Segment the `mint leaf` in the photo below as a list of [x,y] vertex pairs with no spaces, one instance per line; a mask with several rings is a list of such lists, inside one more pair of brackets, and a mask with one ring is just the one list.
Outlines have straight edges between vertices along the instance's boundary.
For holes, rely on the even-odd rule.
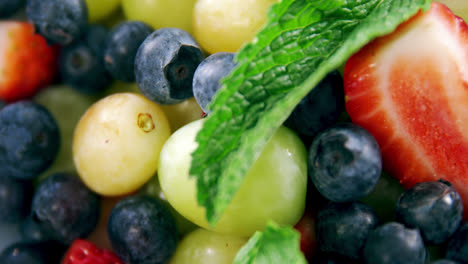
[[430,6],[430,0],[283,0],[273,5],[268,14],[268,22],[253,41],[242,48],[237,55],[238,66],[223,81],[224,87],[218,93],[209,107],[212,111],[196,139],[199,145],[193,154],[190,174],[197,178],[197,199],[200,205],[205,206],[207,220],[214,225],[230,202],[240,186],[244,176],[260,154],[267,141],[282,124],[300,101],[329,72],[344,64],[347,58],[373,39],[392,32],[401,23],[405,21],[422,9],[427,10]]
[[254,234],[244,246],[239,251],[234,260],[233,264],[268,264],[277,263],[300,264],[306,264],[307,262],[304,256],[300,250],[300,235],[297,231],[290,227],[284,227],[282,228],[271,222],[267,226],[262,233],[258,232]]

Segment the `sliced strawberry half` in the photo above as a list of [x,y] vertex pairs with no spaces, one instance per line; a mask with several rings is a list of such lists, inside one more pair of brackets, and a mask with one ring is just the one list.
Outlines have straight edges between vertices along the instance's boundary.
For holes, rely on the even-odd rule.
[[41,88],[51,83],[56,73],[56,66],[57,48],[49,46],[44,37],[38,34],[34,33],[34,27],[30,24],[25,22],[1,21],[0,24],[0,99],[10,102],[30,97]]
[[391,34],[373,41],[351,57],[345,66],[344,75],[346,102],[346,109],[352,121],[364,127],[374,135],[380,145],[384,162],[384,168],[407,188],[418,182],[444,179],[452,183],[462,197],[465,206],[464,217],[468,218],[468,31],[468,27],[464,21],[456,16],[445,5],[433,3],[429,11],[419,13],[401,25]]

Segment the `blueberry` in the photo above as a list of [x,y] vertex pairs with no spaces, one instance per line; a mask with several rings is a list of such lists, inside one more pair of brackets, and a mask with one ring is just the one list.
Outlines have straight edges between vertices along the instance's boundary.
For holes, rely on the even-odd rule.
[[193,93],[196,100],[205,113],[209,113],[207,106],[211,101],[216,92],[222,87],[220,80],[229,74],[236,65],[234,61],[235,53],[222,52],[218,52],[207,57],[199,64],[195,71],[193,79]]
[[374,263],[385,264],[424,264],[426,260],[426,255],[427,255],[421,235],[417,229],[410,229],[399,223],[393,222],[389,222],[379,227],[370,232],[370,233],[364,247],[364,257],[365,263],[374,264]]
[[135,74],[134,69],[135,57],[139,47],[146,37],[153,32],[152,27],[140,21],[126,21],[117,25],[112,29],[106,42],[104,55],[105,61],[105,67],[110,74],[116,79],[127,82],[135,82]]
[[163,202],[148,196],[135,196],[126,198],[118,202],[111,212],[108,223],[108,233],[112,247],[125,263],[132,264],[160,264],[167,263],[174,252],[177,245],[178,237],[175,221],[169,210]]
[[32,182],[13,179],[15,178],[5,177],[0,175],[0,222],[7,222],[11,223],[19,221],[25,218],[28,213],[29,213],[33,190]]
[[190,34],[181,29],[173,28],[161,28],[148,36],[139,48],[135,60],[135,75],[137,84],[142,93],[151,100],[161,104],[174,104],[180,102],[193,96],[192,83],[194,73],[197,67],[203,59],[203,54],[199,46]]
[[459,228],[452,237],[449,241],[447,249],[447,253],[446,258],[459,262],[461,264],[468,264],[468,222],[464,222]]
[[434,262],[431,262],[431,264],[457,264],[459,263],[451,260],[445,259],[440,259],[442,260],[438,260]]
[[29,215],[22,221],[19,227],[20,234],[23,241],[34,242],[46,241],[51,239],[48,235],[46,230],[45,230],[41,227],[41,223],[38,220],[35,215]]
[[335,124],[339,119],[344,108],[344,96],[343,79],[338,71],[333,71],[326,76],[321,82],[304,97],[291,114],[286,122],[286,124],[302,135],[313,137],[319,132]]
[[0,18],[5,18],[10,16],[14,14],[24,5],[25,1],[26,0],[0,0]]
[[340,255],[327,253],[323,252],[319,252],[319,253],[315,255],[309,263],[318,264],[354,264],[354,263],[358,264],[359,263],[355,260],[344,257]]
[[5,106],[0,111],[0,175],[7,177],[14,177],[20,179],[31,179],[37,176],[51,165],[55,158],[58,152],[60,143],[60,135],[58,126],[55,120],[48,110],[40,105],[30,101],[22,101]]
[[34,195],[32,205],[32,215],[39,224],[41,229],[47,234],[47,236],[64,244],[71,244],[75,239],[85,237],[94,229],[97,223],[100,209],[99,198],[84,185],[76,175],[61,173],[57,173],[50,176],[40,183]]
[[330,202],[327,206],[320,210],[318,214],[316,228],[317,238],[317,242],[321,250],[325,252],[331,252],[340,254],[353,259],[360,259],[362,255],[362,251],[369,232],[377,226],[378,222],[378,217],[372,208],[359,202],[349,203],[338,203]]
[[90,25],[82,37],[71,44],[64,47],[61,52],[59,58],[59,70],[64,83],[81,92],[90,94],[99,92],[108,87],[112,80],[112,78],[109,73],[105,70],[104,63],[104,46],[108,32],[105,27],[98,25]]
[[456,230],[462,221],[463,211],[463,204],[460,196],[450,183],[443,181],[427,182],[419,183],[407,190],[402,194],[397,202],[396,209],[396,217],[397,221],[401,222],[410,227],[420,228],[419,229],[425,241],[434,244],[439,244],[446,241]]
[[86,27],[88,19],[88,12],[85,0],[27,0],[26,7],[26,14],[29,21],[34,24],[37,31],[42,35],[51,43],[56,43],[64,45],[69,44],[80,36]]
[[349,123],[342,123],[320,133],[314,140],[310,148],[308,161],[309,173],[311,179],[318,191],[325,197],[330,200],[337,202],[348,202],[358,200],[368,195],[373,189],[377,183],[381,174],[382,168],[382,164],[381,155],[378,144],[371,134],[359,126]]
[[59,263],[66,249],[65,247],[55,242],[51,241],[46,241],[42,242],[38,242],[34,243],[28,242],[18,242],[9,246],[3,250],[0,254],[0,263],[5,264],[42,264]]

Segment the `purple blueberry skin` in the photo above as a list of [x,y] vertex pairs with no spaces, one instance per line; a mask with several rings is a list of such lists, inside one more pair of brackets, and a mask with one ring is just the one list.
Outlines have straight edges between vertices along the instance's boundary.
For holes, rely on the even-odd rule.
[[10,223],[14,223],[22,220],[26,217],[29,212],[33,191],[33,186],[31,182],[29,181],[18,180],[10,177],[0,176],[0,222]]
[[43,264],[60,263],[62,257],[65,252],[66,247],[54,241],[32,242],[21,241],[13,244],[4,249],[0,254],[0,263],[5,264]]
[[79,38],[86,28],[88,19],[88,10],[85,0],[27,0],[26,5],[26,14],[28,19],[35,27],[37,31],[47,39],[50,44],[57,44],[66,45],[71,43],[75,40]]
[[382,171],[382,160],[380,150],[378,144],[372,135],[361,127],[351,123],[342,123],[324,131],[316,136],[309,150],[308,167],[309,175],[311,180],[319,192],[326,198],[332,201],[339,202],[349,202],[356,201],[366,196],[373,190],[379,179]]
[[427,182],[419,183],[407,190],[402,194],[397,202],[396,209],[396,217],[397,221],[401,222],[410,227],[417,228],[420,230],[421,234],[426,242],[432,244],[440,244],[448,240],[461,224],[463,215],[463,204],[460,196],[450,183],[443,181]]
[[138,21],[125,21],[115,26],[111,31],[105,45],[104,60],[104,64],[106,69],[112,76],[115,79],[126,82],[135,82],[134,64],[135,62],[135,57],[139,47],[149,34],[153,33],[153,28],[145,23]]
[[42,106],[31,101],[21,101],[4,106],[0,111],[0,175],[7,177],[12,177],[25,180],[32,179],[36,177],[51,165],[55,158],[59,150],[60,142],[60,135],[58,126],[55,120],[48,110]]
[[352,259],[360,259],[362,256],[362,251],[369,232],[375,228],[379,222],[376,214],[372,208],[359,202],[349,203],[338,203],[330,202],[318,212],[316,227],[318,245],[322,251],[327,252],[337,253]]
[[373,264],[377,263],[382,264],[402,264],[406,263],[417,264],[425,264],[427,253],[422,237],[417,229],[410,229],[399,223],[393,222],[388,222],[370,232],[364,247],[364,259],[366,264]]
[[234,61],[236,53],[222,52],[218,52],[207,57],[199,64],[194,74],[193,81],[193,93],[197,102],[205,113],[210,113],[210,111],[207,107],[218,90],[222,87],[221,80],[231,72],[236,65]]
[[456,261],[462,264],[468,264],[468,222],[464,222],[459,228],[448,242],[446,257],[448,259]]
[[148,99],[161,104],[175,104],[187,99],[193,97],[192,83],[195,70],[203,59],[203,54],[199,46],[191,35],[187,32],[181,29],[173,28],[161,28],[148,36],[139,48],[135,60],[135,72],[136,82],[140,90]]

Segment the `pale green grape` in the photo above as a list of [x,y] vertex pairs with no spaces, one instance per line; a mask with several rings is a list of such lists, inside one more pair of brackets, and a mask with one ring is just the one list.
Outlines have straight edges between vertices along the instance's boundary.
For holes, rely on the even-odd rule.
[[[103,19],[106,18],[112,14],[120,6],[121,0],[86,0],[86,2],[88,9],[88,20],[91,22],[95,22]],[[140,1],[135,1],[138,2]]]
[[[241,187],[213,230],[222,233],[240,236],[248,236],[259,230],[263,230],[268,220],[273,220],[280,224],[293,225],[301,218],[304,209],[307,181],[307,160],[305,147],[298,137],[289,129],[281,127],[271,139],[247,175]],[[158,175],[162,189],[168,201],[178,212],[191,221],[205,228],[212,228],[207,222],[205,216],[205,210],[196,203],[196,184],[194,178],[189,178],[189,170],[191,159],[191,154],[196,147],[195,137],[204,120],[200,120],[191,123],[179,129],[168,139],[161,152]]]
[[232,264],[234,257],[243,245],[247,242],[246,238],[224,235],[202,229],[197,229],[185,237],[179,244],[174,255],[168,264]]
[[164,27],[175,27],[183,29],[189,32],[192,32],[192,12],[195,0],[146,0],[142,1],[138,0],[122,0],[122,6],[126,17],[130,20],[139,20],[147,23],[157,29]]
[[245,43],[252,40],[258,31],[265,23],[267,11],[271,5],[278,0],[198,0],[195,5],[193,17],[194,20],[193,25],[194,36],[204,50],[210,53],[223,52],[236,52]]
[[135,191],[150,179],[157,170],[160,151],[164,143],[170,135],[170,128],[166,117],[159,105],[138,94],[126,93],[118,93],[102,99],[89,108],[79,122],[75,130],[73,141],[73,157],[78,173],[86,185],[94,191],[102,195],[114,196],[127,194]]
[[203,111],[200,107],[193,96],[192,98],[186,100],[177,104],[165,105],[160,105],[168,118],[169,122],[171,126],[171,130],[174,131],[187,124],[193,121],[198,120],[202,118]]

